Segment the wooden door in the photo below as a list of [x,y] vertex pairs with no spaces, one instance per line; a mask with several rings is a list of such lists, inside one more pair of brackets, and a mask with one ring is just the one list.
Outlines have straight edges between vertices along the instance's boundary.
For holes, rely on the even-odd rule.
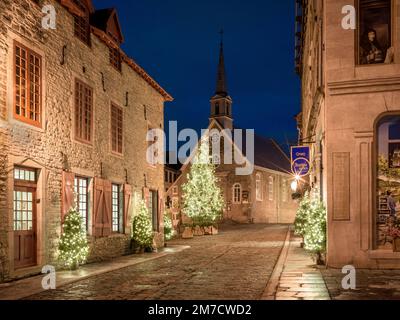
[[14,264],[16,269],[32,266],[36,265],[37,247],[36,224],[36,189],[29,187],[16,187],[14,189],[14,226],[13,224],[14,232]]

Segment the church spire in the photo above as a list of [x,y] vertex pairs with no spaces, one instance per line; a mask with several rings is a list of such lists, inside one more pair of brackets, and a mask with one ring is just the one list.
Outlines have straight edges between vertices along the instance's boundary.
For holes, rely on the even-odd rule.
[[220,52],[219,57],[219,61],[217,77],[216,91],[215,94],[218,95],[225,97],[228,96],[226,80],[225,66],[224,57],[223,36],[223,31],[222,29],[220,33],[221,35]]
[[211,99],[211,108],[210,121],[216,121],[225,129],[233,130],[232,104],[233,102],[231,98],[228,94],[226,77],[225,68],[224,53],[223,38],[223,31],[220,31],[221,38],[219,58],[219,62],[217,74],[217,78],[216,89],[215,95]]

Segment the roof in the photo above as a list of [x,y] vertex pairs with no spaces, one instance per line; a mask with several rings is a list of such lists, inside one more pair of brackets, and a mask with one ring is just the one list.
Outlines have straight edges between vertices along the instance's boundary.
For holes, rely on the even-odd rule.
[[[257,166],[268,169],[285,173],[290,173],[291,167],[290,160],[288,156],[281,148],[272,138],[268,138],[255,134],[254,135],[254,165]],[[247,143],[246,130],[242,130],[242,150],[244,155],[246,156],[246,151]],[[231,135],[234,137],[234,134]]]

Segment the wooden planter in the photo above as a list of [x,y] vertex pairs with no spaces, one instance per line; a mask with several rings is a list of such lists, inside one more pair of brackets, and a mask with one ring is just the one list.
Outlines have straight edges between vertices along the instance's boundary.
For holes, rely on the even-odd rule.
[[205,227],[204,230],[205,235],[217,235],[218,233],[218,229],[216,227],[212,226],[208,227]]
[[400,252],[400,238],[397,238],[393,240],[393,251],[396,252]]
[[182,234],[182,239],[192,239],[194,237],[193,230],[193,229],[189,227],[185,227],[184,232]]

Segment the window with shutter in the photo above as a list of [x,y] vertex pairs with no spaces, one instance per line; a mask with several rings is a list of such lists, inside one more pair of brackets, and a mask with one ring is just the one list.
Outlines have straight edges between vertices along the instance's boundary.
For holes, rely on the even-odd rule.
[[122,154],[123,152],[123,109],[113,104],[111,106],[111,142],[112,152],[119,153],[117,154]]
[[75,139],[82,142],[88,143],[92,142],[93,112],[93,92],[91,88],[85,84],[78,80],[76,80],[75,85]]
[[121,186],[116,184],[112,184],[112,231],[115,233],[122,233],[123,229],[123,222],[122,203],[122,199],[123,199],[121,191],[122,191]]
[[87,178],[81,177],[75,177],[74,181],[74,185],[75,201],[78,210],[82,218],[82,223],[86,231],[87,230],[88,230],[89,225],[88,225],[89,203],[89,194],[88,189],[89,181]]
[[39,127],[41,126],[41,121],[42,77],[42,61],[41,56],[29,49],[16,42],[14,47],[15,51],[14,58],[15,56],[15,70],[14,87],[15,91],[14,102],[14,117],[19,120]]

